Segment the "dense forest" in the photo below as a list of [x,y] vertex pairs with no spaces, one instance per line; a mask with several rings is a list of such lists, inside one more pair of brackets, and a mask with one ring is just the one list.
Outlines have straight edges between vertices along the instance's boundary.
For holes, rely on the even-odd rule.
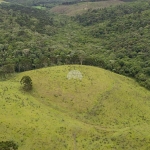
[[[13,72],[13,70],[18,71],[23,71],[28,70],[33,68],[42,67],[44,62],[38,62],[41,61],[46,61],[47,58],[48,60],[48,53],[50,50],[48,41],[52,35],[56,34],[57,22],[53,21],[53,17],[49,16],[45,11],[42,11],[37,9],[33,9],[26,7],[14,5],[9,6],[5,5],[3,5],[0,9],[2,15],[0,17],[0,35],[1,33],[0,40],[1,41],[0,45],[1,57],[0,55],[1,66],[5,72]],[[45,51],[47,54],[45,59],[44,55],[45,56]],[[13,68],[13,64],[14,66],[16,68]]]
[[[120,5],[116,7],[98,10],[89,10],[86,14],[75,16],[75,20],[79,22],[82,26],[87,27],[89,35],[91,35],[95,38],[100,40],[105,50],[103,56],[106,56],[101,59],[101,67],[109,69],[117,73],[126,75],[132,77],[136,78],[141,84],[150,89],[150,79],[149,81],[150,73],[150,63],[149,59],[150,51],[150,43],[149,36],[150,28],[149,24],[150,24],[149,18],[150,14],[150,1],[146,1],[144,2],[139,2],[128,5]],[[98,58],[102,56],[97,55]],[[94,62],[92,59],[92,63]]]
[[98,66],[115,72],[121,74],[135,78],[139,83],[149,89],[150,89],[150,62],[149,58],[150,52],[150,42],[149,37],[150,27],[150,23],[149,19],[150,15],[150,0],[140,1],[120,5],[113,7],[105,8],[97,10],[88,10],[86,13],[72,17],[63,16],[50,13],[49,10],[43,10],[27,7],[21,5],[1,4],[0,9],[0,63],[1,68],[0,73],[2,78],[5,78],[6,74],[15,72],[19,72],[44,67],[55,65],[70,64],[78,63],[82,64]]

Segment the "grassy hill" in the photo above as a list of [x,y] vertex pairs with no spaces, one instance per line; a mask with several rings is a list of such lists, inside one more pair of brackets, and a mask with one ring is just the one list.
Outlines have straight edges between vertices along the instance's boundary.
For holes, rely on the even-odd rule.
[[114,5],[112,6],[118,5],[124,3],[123,1],[117,0],[109,0],[107,1],[91,2],[87,2],[79,3],[71,5],[59,5],[52,8],[51,11],[52,12],[60,14],[64,14],[66,15],[73,16],[79,14],[81,14],[85,12],[89,9],[98,9],[108,7]]
[[[49,149],[58,150],[103,150],[113,149],[118,150],[122,149],[143,150],[150,148],[150,125],[149,127],[150,119],[150,92],[147,90],[139,86],[134,80],[96,67],[72,65],[67,65],[65,66],[60,66],[40,69],[17,74],[7,81],[1,81],[0,94],[0,99],[1,103],[0,108],[0,141],[5,140],[14,140],[19,146],[19,150],[51,150]],[[24,75],[28,75],[32,78],[33,84],[33,92],[27,93],[21,90],[21,86],[19,82]],[[73,70],[77,70],[81,72],[83,77],[82,80],[76,79],[67,79],[67,74]]]

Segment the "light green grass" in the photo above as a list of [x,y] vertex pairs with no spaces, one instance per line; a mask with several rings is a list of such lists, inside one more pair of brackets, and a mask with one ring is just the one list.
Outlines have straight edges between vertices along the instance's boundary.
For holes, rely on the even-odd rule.
[[63,14],[67,15],[72,16],[86,12],[89,9],[97,9],[107,7],[114,5],[118,5],[124,3],[124,2],[117,0],[111,0],[107,1],[93,2],[85,2],[72,5],[60,5],[52,8],[51,11],[51,12],[60,13],[58,14]]
[[[0,93],[0,140],[13,140],[19,144],[19,150],[103,150],[114,149],[120,150],[124,149],[141,150],[150,149],[150,92],[140,86],[133,80],[96,67],[72,65],[60,66],[47,68],[21,73],[10,79],[10,80],[1,82]],[[24,75],[29,75],[33,81],[33,91],[30,93],[23,92],[19,82]],[[82,80],[73,79],[67,80],[67,74],[72,70],[79,70],[83,76]]]

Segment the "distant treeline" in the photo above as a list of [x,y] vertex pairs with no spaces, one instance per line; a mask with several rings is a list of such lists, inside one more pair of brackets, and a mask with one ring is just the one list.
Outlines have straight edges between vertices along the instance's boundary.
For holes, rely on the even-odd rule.
[[62,5],[71,5],[83,2],[92,2],[105,1],[109,1],[107,0],[77,0],[73,1],[67,1],[62,3]]
[[27,1],[23,0],[6,0],[6,1],[11,3],[14,4],[22,4],[28,6],[37,6],[41,5],[45,7],[51,6],[55,4],[56,5],[60,4],[65,5],[71,5],[76,4],[82,2],[90,2],[105,1],[109,1],[107,0],[25,0]]
[[[83,2],[92,2],[105,1],[109,1],[107,0],[4,0],[13,4],[21,4],[25,6],[42,6],[48,8],[49,8],[53,7],[57,5],[62,5],[60,4],[65,5],[70,5],[77,4]],[[139,0],[119,0],[121,1],[128,2],[137,1]]]

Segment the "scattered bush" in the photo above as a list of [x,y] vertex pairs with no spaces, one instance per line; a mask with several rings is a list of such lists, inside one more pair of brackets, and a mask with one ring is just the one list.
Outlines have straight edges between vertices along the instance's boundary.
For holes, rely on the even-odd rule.
[[18,150],[18,145],[12,141],[1,141],[0,144],[0,150]]

